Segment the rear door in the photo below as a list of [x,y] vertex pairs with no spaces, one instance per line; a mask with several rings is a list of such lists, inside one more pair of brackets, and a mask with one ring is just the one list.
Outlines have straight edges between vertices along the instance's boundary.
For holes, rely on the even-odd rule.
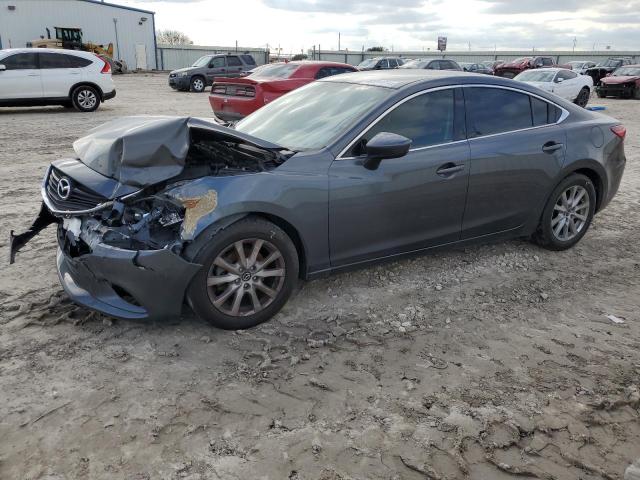
[[53,98],[60,98],[69,96],[71,87],[83,79],[83,68],[93,63],[88,59],[61,53],[52,53],[44,52],[39,54],[40,58],[40,69],[42,77],[43,93],[44,97]]
[[227,65],[227,76],[232,77],[240,76],[240,75],[243,70],[243,64],[241,60],[238,56],[234,55],[230,55],[226,57]]
[[[347,152],[332,163],[329,172],[329,217],[331,261],[333,266],[341,266],[456,241],[459,239],[467,189],[469,166],[469,147],[464,135],[464,111],[460,88],[448,88],[418,94],[402,101],[356,138]],[[408,154],[401,158],[384,160],[376,170],[368,170],[363,165],[365,143],[380,132],[396,133],[411,139],[413,143]]]
[[565,151],[565,134],[563,128],[555,124],[563,116],[563,110],[547,101],[511,87],[464,87],[467,121],[467,128],[471,157],[468,195],[462,228],[462,238],[466,239],[516,229],[531,221],[537,221],[535,217],[540,214],[553,181],[563,166]]
[[38,60],[37,53],[17,53],[0,60],[0,64],[4,65],[6,69],[0,72],[0,99],[6,100],[17,99],[32,99],[42,97],[42,88],[41,75],[38,66]]

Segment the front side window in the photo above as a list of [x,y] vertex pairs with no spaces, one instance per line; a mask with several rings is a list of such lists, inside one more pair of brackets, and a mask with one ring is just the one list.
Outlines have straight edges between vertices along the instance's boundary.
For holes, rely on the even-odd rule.
[[361,138],[352,149],[351,156],[358,156],[364,154],[366,143],[379,133],[383,132],[396,133],[412,140],[411,149],[453,142],[454,138],[454,89],[446,89],[422,94],[408,100],[397,107],[372,126]]
[[211,60],[211,61],[209,65],[209,68],[218,68],[225,67],[226,63],[224,57],[216,57]]
[[563,81],[575,78],[577,77],[577,73],[568,70],[564,71],[565,70],[560,70],[557,75],[557,79],[562,79]]
[[387,69],[389,66],[387,58],[382,60],[381,59],[377,66],[382,69]]
[[426,68],[427,69],[436,70],[440,70],[440,62],[436,60],[435,61],[431,61]]
[[0,61],[1,64],[4,64],[7,70],[15,70],[38,69],[38,61],[36,53],[22,53],[18,54],[12,55]]
[[544,57],[542,60],[542,65],[545,66],[552,66],[553,64],[553,62],[551,58]]
[[476,137],[532,127],[533,123],[529,95],[505,89],[473,87],[465,89],[465,95],[469,137]]

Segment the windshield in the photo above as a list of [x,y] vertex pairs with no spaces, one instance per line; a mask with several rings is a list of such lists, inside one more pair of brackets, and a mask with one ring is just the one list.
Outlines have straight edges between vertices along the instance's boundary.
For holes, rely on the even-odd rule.
[[517,75],[514,80],[529,82],[552,82],[556,73],[555,71],[535,70],[528,70]]
[[411,60],[407,61],[398,68],[410,69],[415,68],[416,68],[420,61],[415,59],[413,60]]
[[293,151],[320,149],[328,145],[339,135],[366,113],[390,95],[392,90],[386,88],[346,83],[320,81],[311,83],[291,92],[266,105],[236,124],[235,129],[282,146]]
[[608,59],[608,60],[600,62],[596,65],[599,67],[618,67],[623,62],[620,60]]
[[210,60],[213,57],[209,56],[204,56],[200,58],[191,66],[196,67],[202,67],[208,64]]
[[577,61],[568,62],[570,63],[568,64],[571,65],[575,67],[580,68],[586,63],[584,62]]
[[613,74],[613,76],[640,76],[640,67],[621,67],[616,70]]
[[378,60],[376,59],[366,59],[357,66],[360,68],[369,68],[373,66],[377,63]]
[[269,65],[263,67],[251,74],[251,78],[267,78],[282,79],[289,78],[294,71],[297,70],[300,65],[299,64],[285,63],[278,63]]

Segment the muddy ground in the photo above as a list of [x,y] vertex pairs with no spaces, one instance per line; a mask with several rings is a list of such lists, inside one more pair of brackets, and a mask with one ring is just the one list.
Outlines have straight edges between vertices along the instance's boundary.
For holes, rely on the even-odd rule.
[[[15,265],[2,264],[0,280],[0,478],[5,479],[513,479],[617,479],[640,454],[640,101],[594,100],[627,125],[627,168],[618,196],[596,219],[585,239],[569,252],[551,253],[522,240],[446,251],[306,283],[275,320],[247,332],[218,331],[189,314],[166,323],[113,321],[70,303],[58,283],[54,267],[54,231],[49,229],[20,254]],[[114,117],[132,114],[209,115],[206,95],[171,92],[163,75],[116,77],[118,96],[90,115],[57,108],[0,109],[0,257],[6,262],[8,230],[26,228],[39,209],[39,183],[49,161],[71,154],[71,142],[92,127]],[[615,324],[608,315],[624,320]]]

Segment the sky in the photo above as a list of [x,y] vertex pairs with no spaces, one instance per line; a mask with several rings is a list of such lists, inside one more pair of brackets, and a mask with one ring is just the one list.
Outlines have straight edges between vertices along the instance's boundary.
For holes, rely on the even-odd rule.
[[379,45],[395,51],[437,50],[437,36],[448,37],[447,50],[573,50],[598,50],[640,50],[640,0],[449,0],[389,0],[385,2],[373,0],[109,0],[117,3],[155,11],[157,29],[179,29],[199,45],[233,46],[237,40],[240,46],[280,48],[283,54],[298,53],[319,45],[324,50],[338,48],[338,33],[341,33],[340,48],[352,51]]

